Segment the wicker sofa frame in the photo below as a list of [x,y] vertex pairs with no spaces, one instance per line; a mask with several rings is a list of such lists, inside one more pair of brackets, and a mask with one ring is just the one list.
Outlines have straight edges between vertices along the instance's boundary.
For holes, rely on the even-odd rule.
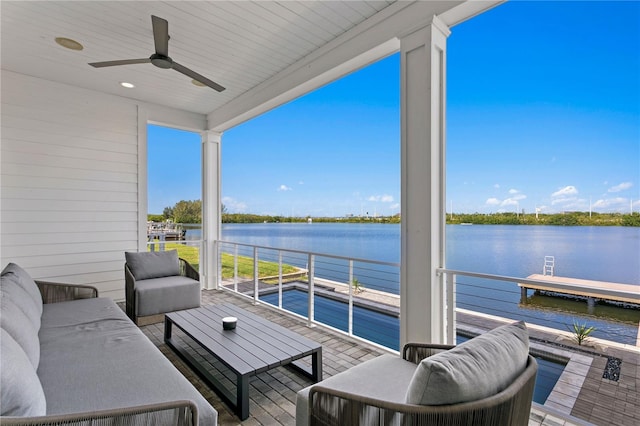
[[[164,314],[145,316],[138,316],[136,310],[136,294],[135,290],[136,284],[136,280],[128,265],[125,263],[124,267],[125,277],[125,311],[127,315],[132,321],[138,325],[145,325],[162,321],[164,320]],[[179,273],[181,276],[190,278],[199,282],[200,277],[199,272],[184,259],[179,257]]]
[[[109,426],[119,424],[135,426],[151,425],[184,426],[198,426],[198,410],[196,404],[187,400],[178,400],[169,402],[128,407],[120,409],[105,410],[77,413],[31,417],[10,417],[4,416],[0,418],[0,424],[9,426],[14,425],[60,426],[68,425],[73,426]],[[81,299],[98,298],[98,289],[93,286],[58,283],[35,280],[43,299],[44,304],[56,303]]]
[[[449,405],[431,406],[393,403],[361,396],[357,394],[338,391],[318,384],[312,387],[309,394],[309,425],[415,425],[466,425],[507,426],[528,425],[538,363],[529,354],[526,369],[514,382],[501,392],[490,397],[475,401]],[[454,346],[427,344],[408,344],[403,348],[402,355],[405,360],[418,364],[422,360],[437,353],[451,349]]]

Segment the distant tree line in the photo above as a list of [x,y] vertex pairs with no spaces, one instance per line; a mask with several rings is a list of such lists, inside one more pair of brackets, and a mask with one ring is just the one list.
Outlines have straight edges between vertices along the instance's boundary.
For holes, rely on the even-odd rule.
[[[591,226],[640,226],[640,213],[636,212],[631,214],[611,213],[567,212],[552,214],[537,214],[498,213],[486,214],[481,213],[463,214],[447,214],[446,224],[459,224],[463,223],[476,224],[525,225]],[[228,213],[225,205],[221,204],[222,223],[299,223],[306,222],[311,218],[314,223],[401,223],[401,215],[375,217],[367,216],[325,217],[291,217],[275,215],[263,215],[239,213]],[[181,200],[172,207],[165,207],[162,215],[152,214],[148,215],[148,220],[160,222],[170,219],[176,223],[202,223],[202,204],[200,200],[187,201]]]
[[447,224],[454,224],[469,223],[473,224],[528,225],[547,225],[570,226],[640,226],[640,213],[636,212],[631,214],[611,213],[565,212],[566,213],[546,214],[531,214],[501,213],[485,214],[481,213],[465,214],[447,214]]
[[390,216],[380,216],[376,217],[366,216],[352,216],[336,218],[337,217],[309,217],[311,216],[301,217],[273,216],[269,215],[244,214],[238,213],[234,214],[222,213],[222,223],[306,223],[311,219],[313,223],[400,223],[400,215]]

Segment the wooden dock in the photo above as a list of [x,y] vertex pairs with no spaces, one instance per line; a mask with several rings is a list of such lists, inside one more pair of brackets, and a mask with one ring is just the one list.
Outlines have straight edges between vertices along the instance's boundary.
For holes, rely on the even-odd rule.
[[518,283],[525,298],[527,289],[537,290],[558,293],[582,297],[589,299],[600,299],[610,301],[634,304],[640,305],[640,285],[636,285],[608,282],[588,280],[538,274],[533,274],[524,279],[522,283]]

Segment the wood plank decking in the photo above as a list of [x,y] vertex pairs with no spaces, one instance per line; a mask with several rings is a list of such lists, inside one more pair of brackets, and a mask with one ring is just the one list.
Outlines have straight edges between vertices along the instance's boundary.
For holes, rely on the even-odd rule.
[[[640,425],[640,367],[640,350],[629,351],[610,346],[604,353],[590,355],[581,350],[579,354],[594,357],[583,383],[578,390],[560,390],[576,400],[569,412],[574,418],[568,418],[566,414],[535,404],[532,408],[529,425],[533,426],[548,425]],[[250,381],[250,417],[242,422],[219,397],[163,342],[164,323],[158,323],[140,327],[151,340],[219,412],[219,425],[259,425],[290,426],[295,425],[295,397],[299,390],[310,385],[312,381],[284,367],[279,367],[254,376]],[[263,305],[254,305],[246,298],[237,296],[229,291],[202,291],[202,305],[231,303],[300,334],[323,345],[324,378],[326,378],[383,353],[382,350],[321,327],[308,328],[303,320],[268,308]],[[603,370],[610,356],[622,359],[620,378],[617,382],[603,378]],[[539,336],[537,331],[531,329],[532,338],[553,339],[548,336]],[[487,329],[497,326],[488,321],[477,326]]]

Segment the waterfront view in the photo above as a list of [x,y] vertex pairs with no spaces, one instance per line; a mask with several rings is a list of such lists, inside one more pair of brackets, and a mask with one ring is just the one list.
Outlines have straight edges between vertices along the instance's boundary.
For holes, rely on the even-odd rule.
[[[574,227],[477,225],[469,226],[447,225],[447,269],[523,278],[535,273],[542,273],[544,257],[550,255],[555,257],[556,263],[555,275],[560,276],[639,285],[640,281],[640,227]],[[514,283],[459,277],[457,284],[457,307],[494,315],[525,319],[530,322],[558,328],[558,324],[571,324],[577,318],[597,328],[593,336],[626,343],[635,343],[640,319],[640,310],[597,304],[593,310],[588,311],[586,302],[532,295],[526,304],[520,304],[520,291]],[[239,243],[394,263],[400,262],[400,226],[371,224],[224,224],[222,231],[223,240]],[[377,283],[373,274],[365,280],[364,287],[399,294],[398,279],[380,279]],[[332,264],[331,268],[316,268],[316,276],[329,279],[344,275],[340,265]],[[188,239],[196,239],[200,237],[198,228],[187,231]],[[305,268],[304,258],[296,266]]]

